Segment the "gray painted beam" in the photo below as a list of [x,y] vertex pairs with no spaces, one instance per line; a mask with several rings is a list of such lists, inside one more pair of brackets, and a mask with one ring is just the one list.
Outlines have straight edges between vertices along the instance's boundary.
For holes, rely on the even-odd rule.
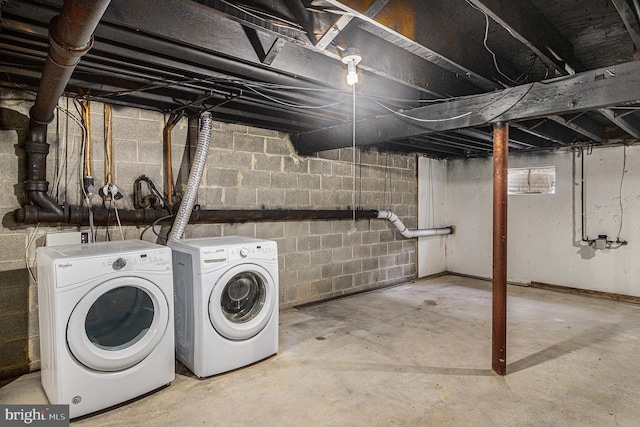
[[[480,126],[501,121],[507,122],[573,113],[629,103],[636,103],[640,98],[640,62],[630,62],[614,66],[585,72],[574,75],[473,96],[433,105],[418,108],[403,113],[407,118],[392,114],[363,120],[356,123],[357,144],[361,146],[381,143],[387,141],[456,129]],[[351,142],[351,122],[337,126],[299,134],[295,144],[296,149],[302,153],[306,153],[350,146]]]

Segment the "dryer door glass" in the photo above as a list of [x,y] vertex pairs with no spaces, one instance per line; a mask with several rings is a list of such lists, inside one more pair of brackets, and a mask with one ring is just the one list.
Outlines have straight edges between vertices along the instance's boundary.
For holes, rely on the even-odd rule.
[[264,280],[258,275],[252,272],[244,272],[234,276],[227,284],[224,289],[221,296],[221,307],[226,318],[235,323],[243,323],[251,320],[259,313],[265,301],[266,293]]
[[101,349],[114,351],[129,347],[139,341],[149,329],[153,321],[154,311],[153,303],[148,294],[138,287],[127,286],[113,289],[105,293],[96,300],[90,308],[85,321],[85,329],[89,340]]
[[158,346],[168,328],[171,317],[170,307],[167,298],[159,287],[150,281],[136,277],[122,277],[105,281],[92,289],[81,299],[71,313],[67,326],[67,342],[69,349],[77,361],[86,367],[99,371],[117,371],[126,369],[142,361]]

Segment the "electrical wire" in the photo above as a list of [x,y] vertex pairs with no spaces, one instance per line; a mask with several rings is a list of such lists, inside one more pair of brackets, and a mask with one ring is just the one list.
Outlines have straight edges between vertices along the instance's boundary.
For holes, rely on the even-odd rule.
[[[501,71],[499,67],[497,62],[497,58],[495,52],[490,49],[487,42],[488,40],[488,36],[490,23],[490,19],[488,14],[484,11],[470,2],[470,0],[465,1],[473,8],[477,10],[483,14],[485,18],[486,23],[485,28],[485,32],[483,42],[485,49],[491,54],[495,68],[498,72],[498,73],[504,77],[513,84],[518,85],[519,83],[511,78]],[[513,35],[509,30],[509,32],[513,37]]]
[[166,241],[167,237],[160,236],[155,230],[155,227],[159,222],[170,219],[176,216],[174,215],[176,214],[170,214],[172,215],[167,215],[159,218],[154,221],[153,223],[148,226],[144,228],[140,235],[140,240],[142,240],[144,235],[147,230],[151,229],[152,231],[157,237]]
[[[375,101],[376,103],[394,114],[404,118],[419,122],[433,123],[438,122],[445,122],[455,120],[481,111],[485,109],[506,97],[519,87],[512,87],[504,90],[502,96],[477,109],[476,111],[471,111],[452,117],[440,119],[422,119],[403,114],[392,109],[386,106],[379,101]],[[485,122],[490,122],[509,111],[521,102],[529,93],[535,84],[530,82],[526,91],[514,102],[510,106],[494,115],[494,116],[486,119]]]
[[342,100],[335,102],[323,105],[318,106],[298,104],[294,104],[279,100],[278,99],[258,91],[250,85],[245,85],[244,87],[265,98],[279,104],[294,108],[305,109],[323,109],[328,108],[339,105],[345,102],[349,99],[348,97]]
[[623,203],[623,186],[625,174],[627,154],[626,151],[626,145],[623,145],[623,153],[622,172],[620,181],[619,192],[620,216],[620,223],[618,232],[616,240],[620,242],[620,237],[623,226],[623,218],[624,214]]
[[355,169],[356,155],[356,85],[354,84],[350,86],[352,86],[352,211],[353,221],[356,222],[356,173]]
[[115,200],[113,196],[112,197],[110,201],[110,208],[113,203],[113,209],[114,209],[118,227],[121,237],[122,240],[125,240],[121,222],[120,219],[117,205],[117,201]]
[[[25,262],[26,268],[33,282],[37,282],[37,275],[35,275],[32,268],[29,264],[29,257],[30,249],[32,245],[35,240],[40,224],[37,223],[27,242],[26,246],[25,255]],[[36,268],[37,259],[38,258],[34,259],[34,264],[33,268]]]
[[474,111],[464,113],[457,116],[441,119],[422,119],[410,116],[396,111],[390,108],[378,101],[374,101],[379,105],[385,109],[398,116],[412,120],[412,121],[429,123],[444,122],[454,120],[468,116],[474,113]]

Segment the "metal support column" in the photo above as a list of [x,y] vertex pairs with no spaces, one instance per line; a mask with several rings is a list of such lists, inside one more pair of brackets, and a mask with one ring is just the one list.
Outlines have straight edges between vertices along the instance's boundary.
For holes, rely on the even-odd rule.
[[507,273],[507,198],[508,176],[508,123],[499,122],[494,125],[493,154],[494,158],[493,179],[493,294],[492,351],[492,369],[499,375],[506,375],[507,300],[507,291],[506,287]]

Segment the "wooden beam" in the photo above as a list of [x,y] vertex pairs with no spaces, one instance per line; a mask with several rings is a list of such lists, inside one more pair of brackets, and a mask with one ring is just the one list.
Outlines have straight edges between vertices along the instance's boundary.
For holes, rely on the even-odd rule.
[[573,46],[548,20],[544,15],[540,12],[527,0],[520,0],[516,2],[509,0],[467,0],[473,5],[484,12],[500,25],[508,30],[510,34],[534,52],[546,65],[554,70],[558,76],[568,73],[563,66],[567,63],[573,67],[582,67],[573,54]]
[[[316,48],[323,50],[338,36],[355,16],[356,15],[343,15],[327,30],[316,44]],[[367,10],[363,15],[373,18],[390,0],[376,0]]]
[[626,117],[619,117],[616,112],[611,109],[607,108],[603,108],[598,110],[602,115],[611,121],[624,131],[629,134],[636,139],[640,139],[640,126],[634,118],[630,116]]
[[626,0],[612,0],[612,2],[616,8],[636,48],[640,49],[640,26],[636,17]]
[[493,200],[493,262],[492,277],[493,281],[492,304],[492,369],[499,375],[506,375],[507,340],[507,219],[508,157],[508,124],[500,122],[494,125]]
[[[418,108],[402,113],[404,117],[394,113],[359,121],[356,126],[360,146],[380,143],[419,135],[484,125],[504,121],[515,121],[564,114],[575,113],[640,101],[640,61],[636,61],[589,71],[573,75],[506,89],[500,91],[460,98],[450,101]],[[344,123],[336,126],[299,134],[295,143],[296,149],[303,153],[346,147],[350,145],[351,123]]]

